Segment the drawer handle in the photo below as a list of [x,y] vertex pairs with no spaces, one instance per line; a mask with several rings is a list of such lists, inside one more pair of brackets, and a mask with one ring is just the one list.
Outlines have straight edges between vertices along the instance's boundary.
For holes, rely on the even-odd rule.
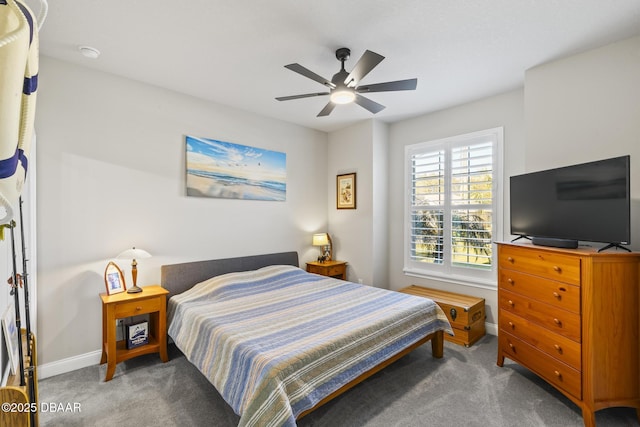
[[553,266],[553,270],[559,273],[563,272],[562,271],[561,267],[557,266]]
[[142,309],[142,307],[141,306],[137,306],[136,309],[136,311],[141,311]]
[[509,346],[514,353],[516,351],[515,347],[512,343],[508,343]]
[[513,329],[515,329],[515,324],[512,324],[514,323],[510,321],[509,323],[508,321],[509,326]]
[[558,371],[556,371],[558,370],[554,371],[554,375],[559,379],[562,379],[562,374]]
[[561,326],[562,326],[562,322],[559,319],[555,318],[553,320],[556,325]]
[[559,300],[561,299],[561,295],[559,293],[555,292],[553,292],[553,296],[557,299]]
[[507,259],[507,261],[513,263],[514,261],[514,259],[513,258],[509,256]]
[[508,277],[507,282],[512,285],[514,284],[514,280],[510,278],[509,279]]
[[560,345],[556,344],[555,343],[554,347],[558,352],[562,354],[563,350],[562,352],[562,347]]
[[508,304],[513,307],[514,306],[514,302],[512,300],[508,300]]

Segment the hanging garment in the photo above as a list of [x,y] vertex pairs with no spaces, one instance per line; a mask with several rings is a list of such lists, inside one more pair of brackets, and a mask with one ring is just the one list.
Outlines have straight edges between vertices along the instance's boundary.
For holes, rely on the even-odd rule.
[[37,25],[33,14],[27,6],[15,0],[0,0],[0,223],[5,223],[14,217],[14,208],[17,204],[26,178],[29,152],[34,132],[34,126],[38,69],[39,50]]

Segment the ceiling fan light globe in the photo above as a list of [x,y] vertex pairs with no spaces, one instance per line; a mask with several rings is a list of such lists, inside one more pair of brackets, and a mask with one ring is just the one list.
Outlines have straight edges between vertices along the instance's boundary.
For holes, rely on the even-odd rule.
[[353,102],[355,99],[355,94],[353,91],[345,90],[336,90],[331,93],[330,98],[331,101],[336,104],[347,104]]

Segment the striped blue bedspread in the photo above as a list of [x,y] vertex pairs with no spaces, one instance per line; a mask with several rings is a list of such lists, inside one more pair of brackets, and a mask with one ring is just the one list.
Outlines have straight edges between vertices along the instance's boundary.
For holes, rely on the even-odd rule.
[[440,330],[453,333],[443,311],[431,300],[311,274],[292,266],[270,266],[251,272],[235,273],[214,277],[170,299],[168,307],[169,334],[179,349],[209,380],[239,416],[241,426],[296,426],[296,417],[342,386],[430,333]]

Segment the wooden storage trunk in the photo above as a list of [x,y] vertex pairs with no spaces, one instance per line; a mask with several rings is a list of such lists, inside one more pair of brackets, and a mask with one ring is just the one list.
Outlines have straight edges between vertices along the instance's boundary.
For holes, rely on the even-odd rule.
[[400,292],[428,298],[433,300],[442,308],[452,326],[455,336],[444,334],[445,340],[468,347],[485,335],[485,300],[481,298],[439,290],[427,288],[415,285],[401,289]]

